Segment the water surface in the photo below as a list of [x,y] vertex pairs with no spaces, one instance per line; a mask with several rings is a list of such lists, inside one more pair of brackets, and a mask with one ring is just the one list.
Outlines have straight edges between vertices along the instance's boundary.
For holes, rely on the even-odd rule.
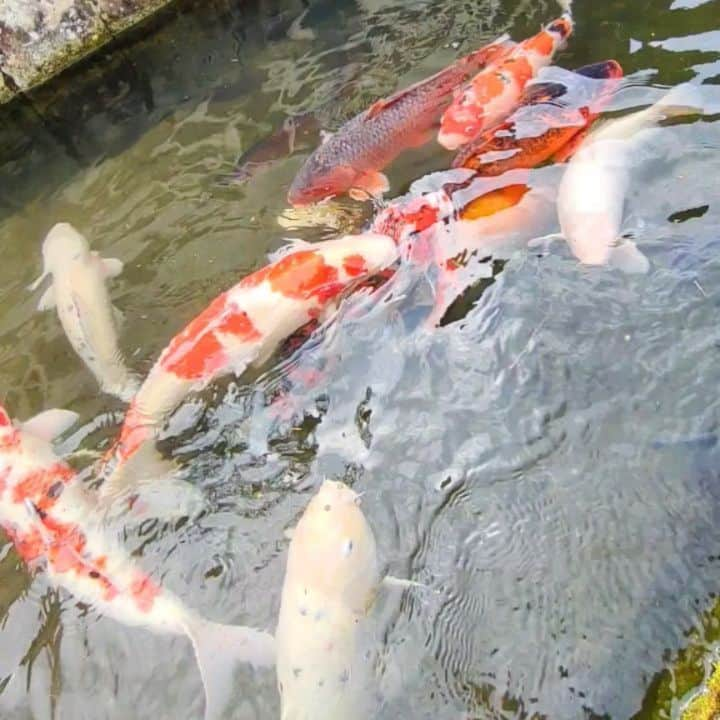
[[[523,250],[512,255],[489,285],[453,309],[454,321],[430,334],[421,323],[431,298],[426,281],[408,271],[397,280],[408,292],[374,305],[352,301],[335,323],[287,361],[274,360],[258,373],[214,385],[180,409],[167,430],[166,450],[183,462],[183,474],[206,490],[210,510],[197,520],[173,524],[147,523],[127,536],[145,568],[209,619],[274,628],[288,540],[284,535],[324,475],[344,478],[365,494],[364,507],[390,570],[428,585],[428,591],[382,597],[378,718],[628,718],[640,710],[647,689],[720,589],[717,568],[720,546],[716,387],[720,381],[720,234],[720,136],[713,117],[659,131],[655,158],[636,172],[625,226],[652,261],[648,276],[626,276],[614,270],[581,268],[560,243],[544,256]],[[223,289],[262,264],[288,233],[311,240],[334,235],[332,227],[285,230],[277,224],[288,186],[307,151],[302,149],[243,187],[230,181],[237,157],[294,113],[314,110],[330,131],[378,97],[436,71],[457,56],[506,31],[523,38],[558,11],[551,1],[281,2],[196,8],[124,52],[119,74],[108,75],[93,96],[51,104],[44,123],[35,115],[53,91],[5,112],[5,162],[0,168],[0,303],[0,387],[9,410],[21,418],[55,405],[80,412],[83,427],[65,447],[102,448],[116,431],[124,406],[98,393],[93,379],[73,355],[54,314],[39,315],[25,286],[40,272],[39,243],[50,226],[61,219],[74,223],[103,255],[123,259],[126,271],[112,283],[112,296],[126,317],[121,341],[133,368],[145,373],[171,336]],[[7,543],[0,554],[0,715],[11,720],[30,718],[198,718],[204,701],[189,642],[122,626],[27,573]],[[565,68],[615,57],[638,84],[670,85],[693,79],[711,86],[720,82],[719,2],[657,0],[599,2],[575,0],[577,33],[557,62]],[[277,718],[279,705],[271,673],[238,677],[236,718]],[[448,165],[449,156],[432,148],[404,157],[389,170],[393,194],[401,194],[419,175]],[[616,102],[616,108],[657,97],[657,90],[639,88]],[[287,31],[308,6],[300,27],[315,38]]]

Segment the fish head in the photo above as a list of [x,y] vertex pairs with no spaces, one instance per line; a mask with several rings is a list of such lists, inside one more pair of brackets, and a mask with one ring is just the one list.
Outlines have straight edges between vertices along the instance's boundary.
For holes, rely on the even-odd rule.
[[295,207],[317,203],[343,193],[350,189],[358,175],[357,171],[350,166],[328,163],[312,154],[295,177],[288,193],[288,202]]
[[571,17],[568,13],[563,15],[550,23],[546,28],[547,32],[556,37],[558,46],[561,46],[573,32],[573,22]]
[[617,79],[623,77],[623,71],[622,66],[616,61],[612,59],[595,63],[588,64],[574,70],[575,73],[593,79]]
[[378,584],[379,572],[375,539],[372,531],[360,507],[360,496],[342,482],[326,480],[308,505],[293,535],[290,552],[289,567],[293,566],[299,574],[298,579],[307,587],[358,612],[366,610]]
[[63,222],[53,226],[44,239],[42,251],[44,267],[44,274],[51,273],[71,262],[86,258],[90,251],[88,243],[84,236],[77,231],[71,224]]

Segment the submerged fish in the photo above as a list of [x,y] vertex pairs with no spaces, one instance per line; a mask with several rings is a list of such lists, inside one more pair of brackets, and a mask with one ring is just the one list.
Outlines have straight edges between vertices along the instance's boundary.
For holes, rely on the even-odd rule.
[[552,22],[538,34],[522,42],[508,51],[494,63],[476,75],[465,90],[458,94],[442,115],[438,141],[445,149],[454,150],[471,141],[484,131],[503,121],[515,108],[527,83],[544,67],[550,63],[556,51],[563,46],[573,27],[572,20],[566,15]]
[[316,114],[312,112],[308,112],[298,115],[287,117],[279,128],[269,136],[259,141],[242,154],[237,163],[238,167],[233,174],[233,179],[238,183],[245,183],[252,179],[258,174],[268,169],[279,161],[293,154],[298,147],[308,144],[310,139],[316,137],[320,131],[320,124]]
[[474,73],[508,50],[508,44],[503,38],[460,59],[431,77],[400,91],[388,98],[379,100],[367,110],[350,120],[333,135],[326,136],[323,144],[310,155],[294,179],[288,194],[289,203],[296,206],[310,204],[347,192],[360,199],[380,195],[389,188],[388,179],[380,172],[404,150],[428,142],[442,110],[450,100],[453,91]]
[[363,651],[363,643],[367,644],[369,615],[380,581],[380,572],[374,535],[360,507],[359,496],[342,482],[325,481],[306,509],[293,532],[289,550],[276,635],[278,684],[282,701],[281,720],[365,720],[373,715],[369,702],[372,696],[370,660]]
[[201,313],[173,338],[151,370],[130,405],[118,439],[106,457],[101,473],[105,480],[100,492],[103,498],[110,499],[126,491],[136,480],[137,467],[126,473],[123,467],[141,449],[153,444],[164,422],[190,392],[200,389],[219,376],[230,373],[240,374],[250,365],[261,365],[288,336],[310,321],[321,319],[334,309],[336,300],[347,290],[395,262],[397,255],[395,243],[387,236],[369,232],[313,244],[295,244],[280,258],[247,277],[219,296]]
[[493,258],[506,258],[514,250],[525,245],[539,233],[552,231],[556,219],[555,210],[556,191],[559,180],[559,167],[551,166],[537,170],[511,170],[501,176],[483,177],[464,169],[435,173],[412,184],[409,195],[396,201],[377,216],[373,228],[392,236],[412,264],[436,270],[433,285],[433,309],[425,322],[433,327],[440,321],[453,301],[478,280],[492,276],[493,270],[489,260]]
[[29,287],[34,290],[50,274],[53,282],[40,298],[38,309],[45,310],[56,307],[61,324],[72,347],[96,378],[102,390],[126,400],[130,399],[139,385],[138,380],[128,371],[118,346],[116,324],[117,310],[112,306],[105,283],[106,278],[119,276],[124,264],[118,259],[104,259],[90,249],[86,239],[69,223],[57,223],[48,233],[43,243],[43,274]]
[[12,422],[5,409],[0,406],[0,525],[13,543],[18,554],[31,570],[42,568],[51,582],[102,613],[124,624],[144,627],[157,632],[187,635],[192,641],[206,693],[206,719],[219,717],[231,694],[234,668],[241,661],[260,666],[273,665],[275,656],[274,641],[270,634],[244,627],[222,625],[204,620],[150,577],[116,541],[115,536],[99,522],[95,507],[73,470],[55,454],[50,441],[75,422],[77,416],[69,411],[49,410],[24,423]]
[[591,265],[614,264],[629,272],[646,272],[650,264],[633,242],[620,239],[625,200],[629,187],[632,168],[641,161],[640,152],[651,128],[664,118],[701,111],[702,101],[695,86],[687,84],[674,88],[659,101],[647,109],[604,124],[586,138],[572,158],[562,179],[558,195],[558,214],[562,233],[573,253],[581,262]]
[[574,72],[557,71],[555,81],[529,83],[524,90],[519,107],[506,122],[482,134],[479,138],[462,148],[452,166],[470,168],[485,176],[499,175],[512,169],[535,167],[559,154],[564,159],[570,156],[566,146],[590,126],[598,116],[600,108],[623,73],[621,66],[614,59],[577,68]]

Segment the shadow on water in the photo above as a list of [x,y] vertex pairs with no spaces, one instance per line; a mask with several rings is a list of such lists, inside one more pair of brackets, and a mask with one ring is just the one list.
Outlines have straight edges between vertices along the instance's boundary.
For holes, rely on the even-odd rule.
[[[430,334],[422,324],[432,300],[426,279],[408,271],[379,291],[380,302],[352,299],[333,323],[253,375],[218,383],[184,404],[166,430],[162,448],[181,462],[183,475],[205,489],[210,507],[200,518],[171,525],[152,522],[128,532],[127,541],[147,568],[193,607],[214,620],[274,627],[288,541],[284,537],[323,475],[343,477],[365,493],[364,506],[389,569],[430,589],[383,601],[378,718],[594,718],[663,717],[668,699],[653,696],[653,678],[667,667],[718,591],[717,445],[720,330],[718,324],[720,188],[718,123],[711,120],[662,129],[660,159],[638,177],[628,202],[626,227],[651,260],[652,272],[639,278],[581,266],[557,243],[546,253],[517,252],[452,307],[445,326]],[[329,131],[377,98],[427,75],[502,31],[523,38],[557,12],[555,3],[519,0],[382,2],[378,0],[243,2],[181,3],[177,11],[51,84],[0,110],[0,225],[4,262],[0,269],[0,387],[11,412],[22,418],[54,405],[76,410],[86,425],[78,440],[85,449],[103,449],[116,431],[124,406],[98,394],[92,379],[73,355],[54,316],[38,314],[26,286],[39,272],[39,241],[55,221],[75,223],[99,252],[127,263],[110,292],[127,317],[121,340],[132,368],[145,373],[169,338],[222,289],[261,264],[289,233],[310,240],[333,234],[332,228],[280,228],[287,188],[308,149],[300,149],[242,186],[228,181],[240,156],[290,116],[312,111]],[[7,545],[0,559],[0,715],[13,720],[30,717],[111,718],[195,718],[202,710],[200,682],[188,642],[121,626],[28,575]],[[602,3],[574,0],[578,33],[557,60],[565,68],[614,57],[640,83],[669,85],[695,78],[711,86],[720,82],[719,2],[680,0]],[[273,677],[239,677],[237,718],[276,718],[278,705]],[[389,171],[394,195],[430,169],[448,166],[449,155],[433,148],[401,158]]]

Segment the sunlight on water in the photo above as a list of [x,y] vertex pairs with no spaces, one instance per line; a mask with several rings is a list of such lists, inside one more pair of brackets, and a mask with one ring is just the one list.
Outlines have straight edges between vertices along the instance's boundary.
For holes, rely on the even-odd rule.
[[[164,430],[160,445],[208,500],[200,517],[130,526],[120,536],[149,574],[210,620],[273,630],[276,625],[290,529],[324,476],[343,479],[363,494],[363,510],[377,538],[381,561],[393,575],[422,582],[424,590],[380,595],[374,717],[446,720],[504,718],[629,718],[639,712],[652,678],[666,667],[717,592],[720,543],[716,388],[720,382],[720,204],[720,92],[720,5],[717,1],[655,0],[646,3],[573,0],[576,33],[556,62],[565,69],[614,57],[623,66],[627,82],[606,107],[614,117],[647,105],[681,81],[703,82],[705,116],[671,122],[654,132],[652,150],[637,159],[622,227],[651,262],[646,276],[580,266],[563,242],[527,249],[528,237],[557,233],[555,212],[515,235],[511,250],[475,269],[475,286],[452,306],[446,324],[432,331],[426,322],[433,305],[432,272],[404,264],[388,284],[349,297],[334,320],[302,342],[290,342],[261,369],[219,381],[186,401]],[[128,57],[91,96],[57,100],[64,111],[41,124],[25,105],[5,110],[0,178],[0,303],[0,387],[11,414],[23,418],[59,406],[80,413],[80,425],[60,446],[78,468],[89,467],[116,434],[125,405],[98,392],[94,379],[75,357],[54,314],[35,312],[39,296],[26,287],[41,272],[40,241],[55,221],[72,222],[102,256],[122,258],[124,273],[109,281],[111,297],[125,316],[119,339],[130,368],[145,375],[170,338],[222,291],[259,266],[290,237],[314,241],[361,229],[371,217],[371,207],[346,200],[303,212],[286,207],[288,185],[323,130],[332,131],[380,97],[419,80],[504,32],[523,39],[558,13],[557,0],[284,2],[198,8],[123,51]],[[0,709],[2,719],[201,718],[204,696],[189,640],[121,625],[27,571],[4,536],[0,536]],[[402,156],[388,170],[392,196],[438,190],[446,176],[418,179],[449,167],[452,155],[433,145]],[[274,673],[246,671],[237,677],[234,719],[280,717]],[[308,111],[313,119],[299,128],[291,155],[267,162],[256,144]],[[543,188],[557,182],[557,167],[534,170],[529,182]],[[261,164],[245,176],[237,167],[249,158]]]

